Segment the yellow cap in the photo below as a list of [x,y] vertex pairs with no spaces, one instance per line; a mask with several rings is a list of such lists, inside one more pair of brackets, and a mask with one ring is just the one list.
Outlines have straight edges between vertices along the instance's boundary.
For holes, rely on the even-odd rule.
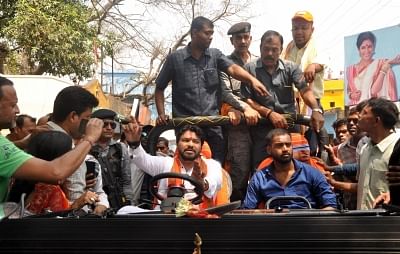
[[299,11],[295,13],[292,19],[292,20],[297,19],[301,19],[305,20],[309,22],[313,22],[313,17],[311,13],[307,11]]

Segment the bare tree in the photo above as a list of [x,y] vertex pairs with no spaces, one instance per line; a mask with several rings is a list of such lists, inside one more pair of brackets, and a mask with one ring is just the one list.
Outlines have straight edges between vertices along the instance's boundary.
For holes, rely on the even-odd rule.
[[[224,22],[231,23],[235,20],[240,21],[248,19],[251,14],[247,11],[252,0],[222,0],[218,1],[212,0],[132,0],[128,1],[118,0],[90,0],[93,6],[94,12],[93,20],[98,22],[98,31],[105,34],[110,33],[116,34],[118,38],[112,46],[115,61],[121,65],[128,66],[140,71],[134,78],[134,82],[124,89],[124,94],[128,94],[137,87],[142,86],[142,102],[146,105],[152,104],[153,94],[149,94],[149,87],[154,86],[154,82],[168,54],[187,44],[189,34],[190,24],[194,17],[202,15],[208,18],[214,22]],[[165,23],[170,24],[167,35],[162,29]],[[126,55],[130,55],[132,59],[126,59]],[[160,29],[156,30],[159,25]]]

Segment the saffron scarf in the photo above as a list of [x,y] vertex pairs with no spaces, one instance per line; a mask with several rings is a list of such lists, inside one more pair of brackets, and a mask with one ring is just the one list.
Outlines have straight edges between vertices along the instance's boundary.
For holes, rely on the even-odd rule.
[[[172,167],[171,172],[178,173],[182,173],[181,170],[182,165],[177,152],[174,157],[174,161]],[[200,157],[195,160],[195,166],[196,168],[196,163],[200,168],[201,174],[203,177],[207,175],[207,165],[204,160]],[[204,195],[203,195],[202,199],[203,201],[199,206],[204,209],[214,206],[214,200],[209,198]],[[168,187],[173,186],[184,186],[183,180],[181,179],[173,178],[169,178],[168,181]]]

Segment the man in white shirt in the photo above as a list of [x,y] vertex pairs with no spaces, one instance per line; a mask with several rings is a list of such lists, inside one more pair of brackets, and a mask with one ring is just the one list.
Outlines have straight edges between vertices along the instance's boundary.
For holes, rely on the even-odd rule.
[[[131,149],[132,160],[139,168],[152,176],[157,175],[161,173],[172,172],[190,175],[202,183],[204,187],[203,203],[200,205],[203,209],[214,205],[216,196],[221,187],[222,181],[222,175],[221,166],[217,160],[201,158],[200,153],[204,138],[202,130],[198,127],[193,125],[185,125],[177,134],[177,153],[174,158],[168,157],[153,156],[146,153],[140,143],[140,139],[141,129],[134,118],[128,125],[123,126],[127,141]],[[159,190],[166,192],[172,180],[170,179],[161,179],[159,185]],[[183,183],[186,189],[192,189],[195,187],[185,180]]]
[[361,130],[367,132],[370,138],[369,142],[361,148],[359,163],[359,169],[357,177],[358,181],[357,183],[338,182],[329,178],[331,184],[336,188],[357,193],[357,209],[371,209],[375,205],[374,200],[380,197],[386,201],[389,197],[389,188],[386,176],[388,169],[388,162],[393,150],[394,146],[399,138],[399,134],[394,131],[394,127],[398,120],[399,111],[394,103],[384,98],[372,98],[367,101],[366,106],[361,110],[358,126]]
[[[92,113],[92,109],[98,105],[98,101],[95,96],[80,86],[69,86],[60,91],[56,97],[54,103],[52,120],[47,123],[49,129],[66,133],[73,138],[77,140],[82,139],[84,132],[84,128]],[[63,188],[69,200],[74,201],[80,197],[88,188],[86,180],[87,168],[86,163],[83,162],[75,172],[64,181]],[[96,193],[100,198],[95,202],[93,212],[98,215],[102,215],[105,210],[110,206],[103,188],[101,174],[98,174],[95,182],[92,187],[92,191]]]

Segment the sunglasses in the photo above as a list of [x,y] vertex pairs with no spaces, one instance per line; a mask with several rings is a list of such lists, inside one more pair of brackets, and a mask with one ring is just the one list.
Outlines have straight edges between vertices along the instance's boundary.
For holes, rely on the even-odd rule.
[[115,129],[116,127],[116,123],[112,121],[103,121],[104,125],[103,128],[105,128],[109,125],[112,129]]
[[359,119],[349,118],[347,119],[347,123],[351,124],[349,123],[353,122],[355,124],[359,123],[358,122],[358,120]]

